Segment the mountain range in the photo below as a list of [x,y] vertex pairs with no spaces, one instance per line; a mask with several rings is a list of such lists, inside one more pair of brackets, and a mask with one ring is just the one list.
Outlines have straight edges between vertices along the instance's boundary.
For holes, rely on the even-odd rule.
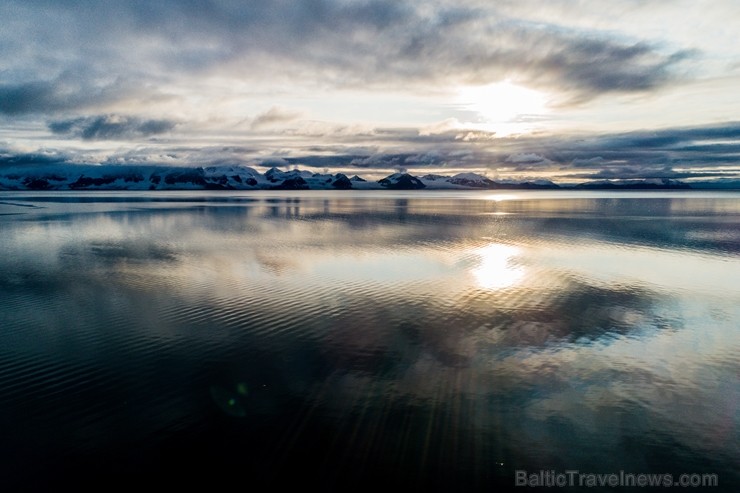
[[153,166],[101,165],[50,165],[34,167],[11,167],[0,171],[0,190],[262,190],[393,189],[397,190],[430,189],[641,189],[740,188],[740,182],[734,181],[703,183],[699,186],[671,179],[611,180],[590,181],[578,184],[560,185],[548,180],[493,180],[482,175],[468,172],[448,176],[436,174],[427,174],[419,177],[403,172],[397,172],[377,181],[364,179],[356,175],[349,177],[342,173],[319,173],[297,169],[284,171],[274,167],[263,173],[246,166],[179,167]]

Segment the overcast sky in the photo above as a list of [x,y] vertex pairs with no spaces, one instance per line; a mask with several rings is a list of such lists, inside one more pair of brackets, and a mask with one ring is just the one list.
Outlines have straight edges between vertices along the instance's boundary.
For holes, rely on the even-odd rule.
[[221,164],[274,165],[381,175],[401,167],[415,173],[477,170],[491,177],[545,176],[558,181],[597,178],[712,178],[740,176],[740,2],[736,0],[497,0],[433,0],[427,1],[377,0],[125,1],[3,0],[0,9],[0,166],[61,162],[202,165]]

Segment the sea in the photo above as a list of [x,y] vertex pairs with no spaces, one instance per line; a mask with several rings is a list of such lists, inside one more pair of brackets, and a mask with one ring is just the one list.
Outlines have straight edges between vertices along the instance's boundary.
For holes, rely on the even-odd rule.
[[0,192],[0,491],[270,491],[282,488],[328,491],[643,491],[673,487],[681,491],[740,491],[740,192],[684,191],[488,191]]

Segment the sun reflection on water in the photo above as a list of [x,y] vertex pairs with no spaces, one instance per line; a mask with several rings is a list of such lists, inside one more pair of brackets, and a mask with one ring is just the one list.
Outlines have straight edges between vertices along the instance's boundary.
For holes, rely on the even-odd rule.
[[521,196],[516,194],[508,193],[494,193],[485,196],[484,199],[489,201],[496,202],[516,200],[521,198]]
[[524,276],[524,269],[514,263],[517,256],[521,254],[521,249],[510,245],[494,243],[475,250],[474,253],[479,259],[479,264],[471,271],[478,285],[484,289],[502,289],[514,286],[520,282]]

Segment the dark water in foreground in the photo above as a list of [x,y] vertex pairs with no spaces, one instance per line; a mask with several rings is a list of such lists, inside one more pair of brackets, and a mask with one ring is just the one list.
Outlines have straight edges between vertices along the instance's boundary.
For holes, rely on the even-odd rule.
[[180,489],[258,491],[293,480],[328,491],[376,490],[397,485],[422,491],[497,491],[514,489],[516,470],[597,473],[717,474],[718,488],[678,488],[690,491],[740,491],[740,195],[729,193],[350,193],[161,193],[0,194],[0,489],[42,491]]

